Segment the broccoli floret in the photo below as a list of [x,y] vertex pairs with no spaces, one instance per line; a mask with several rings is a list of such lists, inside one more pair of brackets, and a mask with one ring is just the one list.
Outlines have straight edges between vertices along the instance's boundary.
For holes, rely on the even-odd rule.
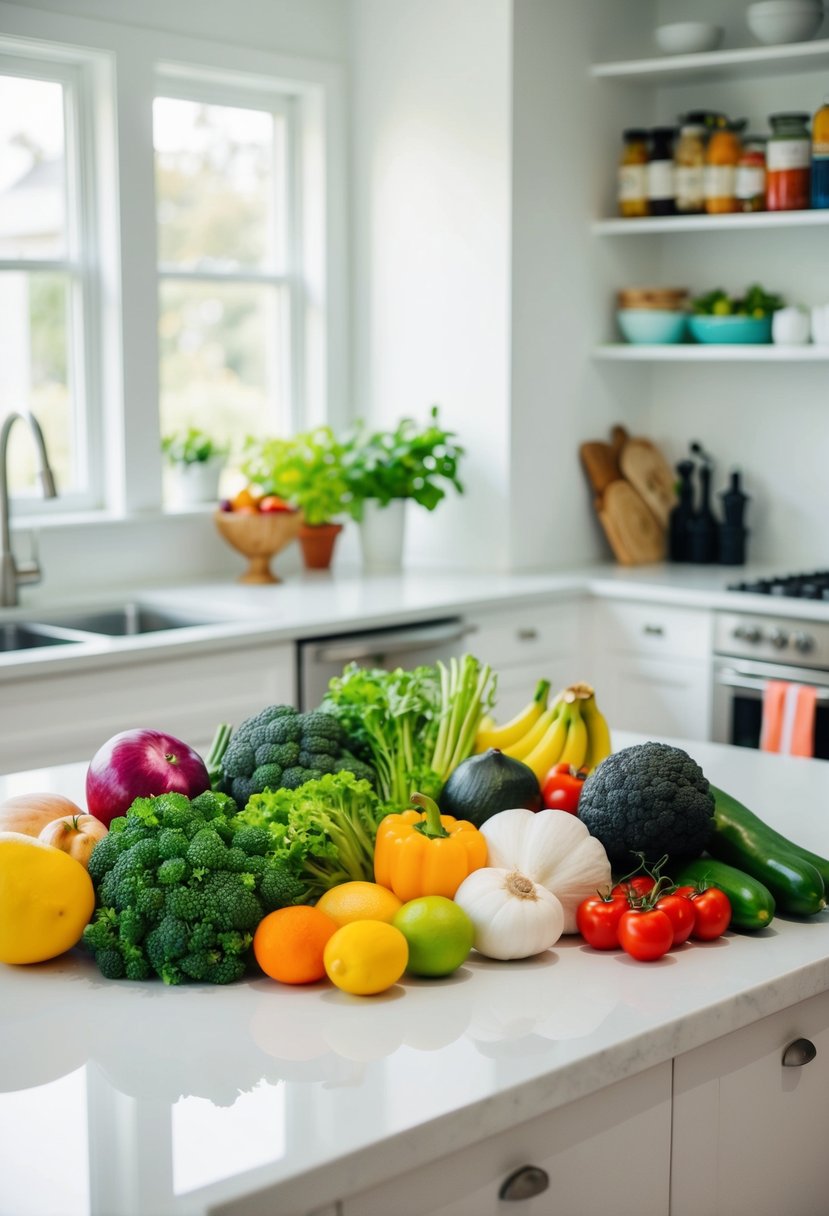
[[610,755],[597,766],[585,781],[579,798],[578,816],[603,845],[613,867],[634,868],[640,852],[651,865],[667,855],[672,863],[702,855],[713,827],[714,797],[699,765],[682,749],[651,741],[623,749]]
[[249,799],[254,793],[263,791],[258,791],[254,782],[251,777],[234,776],[232,780],[231,789],[234,800],[241,806],[246,805]]
[[95,844],[88,862],[88,870],[93,882],[98,881],[112,868],[121,852],[126,847],[121,834],[110,831]]
[[118,939],[118,919],[113,909],[109,908],[99,908],[92,919],[83,930],[82,941],[85,947],[94,952],[110,949],[117,949]]
[[302,727],[303,738],[307,739],[314,736],[325,738],[341,746],[345,743],[345,737],[343,729],[339,721],[332,715],[320,710],[308,712],[300,716]]
[[270,839],[267,829],[263,827],[244,825],[234,833],[234,845],[242,850],[248,857],[255,856],[264,856],[268,851]]
[[345,750],[341,759],[335,761],[334,772],[341,772],[345,771],[353,773],[357,780],[364,780],[374,787],[376,780],[376,774],[370,766],[357,758]]
[[256,767],[253,772],[251,778],[252,783],[257,791],[263,791],[269,788],[273,789],[281,787],[282,781],[283,771],[280,765],[276,764],[264,764]]
[[157,879],[160,884],[167,886],[173,886],[184,882],[188,872],[187,862],[183,857],[165,859],[158,868]]
[[255,765],[255,754],[254,749],[246,739],[238,739],[234,737],[228,747],[223,760],[223,769],[226,776],[231,777],[243,776],[250,773]]
[[161,860],[184,856],[188,848],[188,838],[181,829],[171,829],[165,828],[160,833],[158,839],[158,853]]
[[246,969],[246,961],[240,957],[226,956],[211,966],[204,978],[208,982],[216,984],[226,984],[234,982],[244,976]]
[[223,840],[214,829],[207,827],[199,830],[190,841],[186,856],[187,862],[195,868],[203,868],[207,870],[217,870],[223,868],[227,848]]
[[262,903],[267,912],[302,902],[308,898],[308,888],[299,878],[282,865],[272,864],[266,865],[261,881],[259,892]]
[[105,948],[96,951],[95,958],[101,974],[108,979],[125,979],[126,971],[124,960],[120,951],[115,948]]
[[299,766],[309,770],[313,773],[313,780],[319,777],[326,773],[334,772],[335,759],[330,755],[323,752],[317,752],[301,751],[298,762]]
[[164,910],[167,915],[191,922],[201,921],[204,909],[204,901],[201,891],[185,886],[174,886],[168,891],[164,903]]
[[289,715],[285,714],[271,721],[264,730],[266,742],[275,745],[283,745],[289,743],[298,743],[302,734],[302,727],[300,718],[297,714]]

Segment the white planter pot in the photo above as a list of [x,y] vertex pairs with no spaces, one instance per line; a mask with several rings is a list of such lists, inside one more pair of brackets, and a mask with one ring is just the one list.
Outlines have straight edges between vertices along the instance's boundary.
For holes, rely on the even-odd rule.
[[219,496],[219,480],[224,464],[224,459],[217,459],[173,466],[169,471],[169,487],[171,504],[180,507],[216,502]]
[[384,506],[373,500],[366,500],[363,505],[363,518],[360,524],[360,539],[363,567],[368,572],[394,571],[401,569],[405,529],[406,499],[395,499]]

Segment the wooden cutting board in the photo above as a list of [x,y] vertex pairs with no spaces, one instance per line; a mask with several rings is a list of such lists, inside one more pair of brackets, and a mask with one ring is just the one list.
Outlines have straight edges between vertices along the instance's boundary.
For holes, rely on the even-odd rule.
[[579,454],[590,485],[596,495],[602,496],[609,485],[623,476],[620,466],[620,454],[630,437],[624,427],[616,425],[611,432],[611,442],[590,441],[580,444]]
[[607,486],[601,498],[596,501],[597,514],[616,558],[622,565],[641,565],[664,560],[666,553],[666,534],[664,529],[632,485],[625,478],[620,478]]
[[619,464],[622,475],[630,483],[653,513],[663,528],[667,530],[670,513],[677,501],[676,486],[676,475],[657,447],[646,439],[634,438],[625,442],[619,455]]

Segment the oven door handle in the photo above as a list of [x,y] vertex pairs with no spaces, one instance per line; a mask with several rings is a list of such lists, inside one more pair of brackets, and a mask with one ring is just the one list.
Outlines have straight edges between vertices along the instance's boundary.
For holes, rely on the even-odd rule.
[[[716,683],[721,686],[744,691],[755,692],[762,695],[768,681],[758,677],[745,676],[733,669],[720,668],[716,673]],[[829,704],[829,688],[817,687],[817,701],[821,704]]]

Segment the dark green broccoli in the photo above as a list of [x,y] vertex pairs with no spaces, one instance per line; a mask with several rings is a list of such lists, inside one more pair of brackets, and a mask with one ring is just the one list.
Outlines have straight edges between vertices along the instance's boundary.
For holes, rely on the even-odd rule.
[[303,902],[308,896],[308,886],[298,877],[282,865],[267,864],[262,875],[259,891],[259,895],[266,912]]
[[226,983],[243,975],[250,958],[253,935],[267,908],[274,906],[273,879],[269,878],[266,898],[259,895],[268,864],[264,855],[270,840],[265,828],[249,825],[235,831],[236,803],[223,792],[209,791],[191,801],[179,793],[136,799],[125,816],[113,821],[115,828],[96,845],[89,863],[98,906],[83,935],[83,944],[93,953],[103,975],[114,979],[143,980],[155,974],[171,985],[189,981]]
[[235,732],[229,732],[226,723],[218,728],[211,751],[212,772],[221,774],[214,779],[216,787],[231,795],[239,806],[245,806],[251,797],[268,789],[295,789],[307,782],[335,772],[354,771],[358,778],[374,784],[376,776],[370,767],[352,755],[344,730],[337,718],[321,710],[300,713],[291,706],[278,705],[269,707],[242,722]]
[[579,799],[578,816],[604,847],[614,868],[634,869],[642,852],[647,863],[654,864],[667,854],[671,863],[700,856],[705,848],[713,827],[714,797],[699,765],[683,750],[666,744],[649,742],[619,750],[603,760],[585,780]]

